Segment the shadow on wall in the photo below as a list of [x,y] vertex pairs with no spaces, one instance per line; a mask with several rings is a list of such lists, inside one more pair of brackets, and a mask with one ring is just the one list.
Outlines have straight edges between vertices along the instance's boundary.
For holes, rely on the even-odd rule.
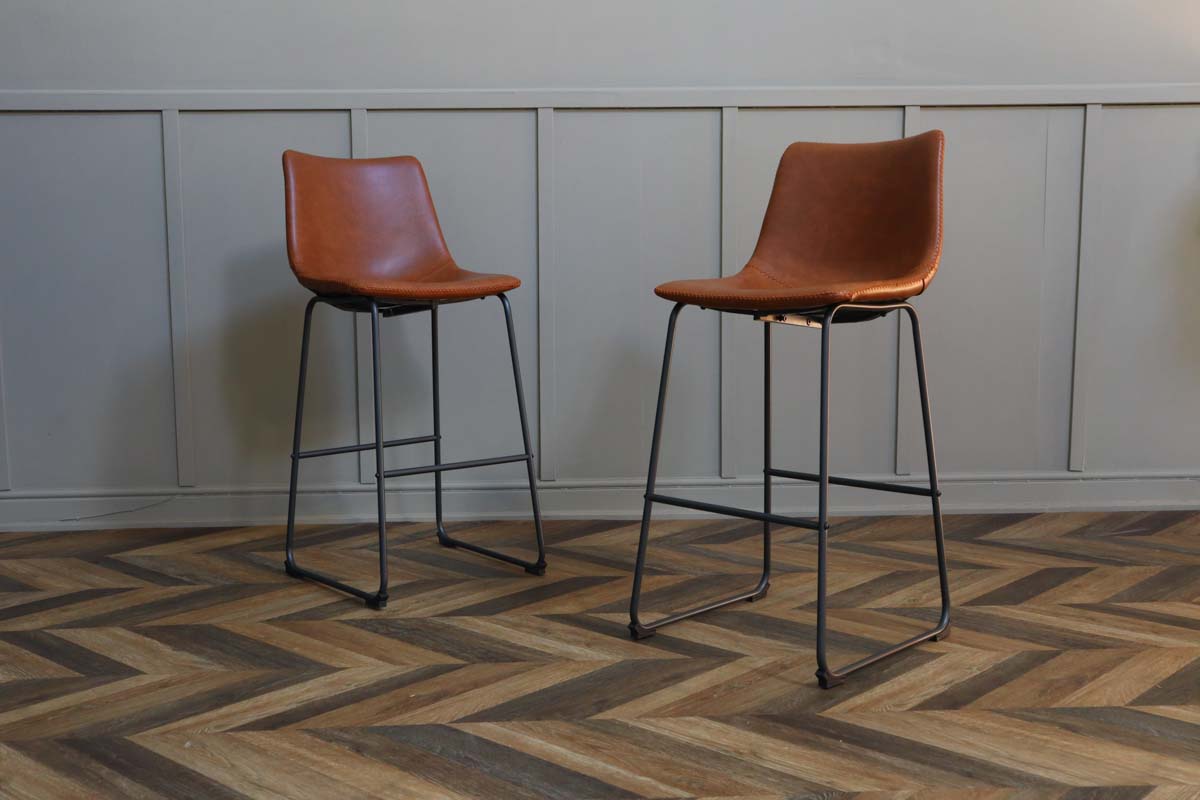
[[[1181,363],[1191,366],[1194,376],[1200,376],[1200,362],[1197,358],[1197,344],[1200,340],[1200,314],[1195,313],[1200,305],[1200,261],[1195,257],[1200,250],[1200,193],[1196,193],[1186,205],[1177,228],[1178,234],[1172,243],[1170,261],[1175,267],[1177,273],[1176,278],[1165,285],[1173,288],[1169,303],[1172,307],[1175,319],[1171,327],[1173,346],[1181,356]],[[1196,174],[1200,176],[1200,148],[1196,155]]]
[[[230,313],[213,339],[206,342],[193,342],[194,347],[212,346],[221,368],[218,379],[223,390],[224,407],[233,446],[226,472],[229,483],[238,485],[268,477],[270,483],[287,481],[293,403],[287,402],[298,375],[300,333],[302,329],[302,308],[287,294],[261,292],[251,307],[244,304],[239,296],[245,288],[233,279],[225,287]],[[229,275],[251,275],[261,271],[288,270],[286,262],[280,263],[278,247],[265,247],[239,258]],[[328,338],[314,337],[313,352],[328,357]]]
[[[205,338],[192,336],[193,353],[209,348],[197,357],[215,366],[223,418],[209,422],[229,438],[224,464],[208,466],[220,470],[220,476],[204,476],[206,482],[229,486],[265,485],[284,486],[288,483],[305,303],[313,296],[294,279],[280,242],[243,253],[226,272],[225,305],[218,328]],[[303,449],[339,446],[358,442],[355,316],[369,329],[369,315],[355,315],[319,303],[313,310],[302,442]],[[428,433],[430,427],[427,315],[380,320],[384,382],[384,436],[391,438]],[[358,483],[358,455],[342,455],[305,461],[301,474],[301,488]],[[388,467],[430,462],[428,448],[396,448],[388,452]],[[364,362],[367,418],[362,441],[372,440],[370,361]],[[422,475],[411,483],[432,485],[432,479]],[[370,359],[369,335],[363,358]],[[208,445],[197,440],[197,450]]]
[[[288,480],[304,310],[309,294],[295,282],[279,243],[242,254],[225,274],[224,294],[227,299],[219,326],[202,339],[192,336],[193,358],[213,364],[224,418],[215,423],[229,437],[226,463],[209,467],[220,469],[220,476],[205,476],[206,481],[235,486],[254,484],[285,485]],[[353,331],[351,317],[318,305],[313,316],[304,440],[311,443],[354,432]],[[309,479],[329,474],[328,466],[310,462],[304,471]],[[332,399],[341,396],[352,402],[339,404]],[[198,452],[209,443],[197,440]],[[289,281],[293,284],[288,291],[280,291]],[[193,373],[193,381],[204,378]],[[194,391],[196,397],[209,393]]]

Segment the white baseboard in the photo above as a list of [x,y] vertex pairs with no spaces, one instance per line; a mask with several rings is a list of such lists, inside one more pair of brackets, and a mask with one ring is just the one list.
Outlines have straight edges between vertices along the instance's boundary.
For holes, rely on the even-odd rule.
[[[216,526],[282,524],[286,510],[286,487],[195,489],[154,489],[113,492],[7,492],[0,495],[0,530],[49,530],[133,527]],[[949,476],[941,481],[945,513],[976,513],[1156,509],[1200,509],[1200,477],[1186,475],[1082,477],[1044,473],[1009,477]],[[643,488],[639,481],[552,481],[540,485],[541,509],[546,519],[633,519],[641,516]],[[527,491],[520,484],[447,486],[444,494],[447,519],[526,518],[530,516]],[[297,503],[300,523],[317,524],[372,521],[376,515],[373,488],[356,484],[303,491]],[[753,509],[761,508],[761,487],[754,478],[660,480],[660,492]],[[927,513],[929,503],[920,497],[835,487],[831,489],[831,511],[837,516]],[[433,497],[430,489],[409,487],[388,490],[389,519],[396,522],[433,519]],[[814,516],[816,497],[814,485],[778,482],[773,496],[776,513]],[[701,517],[705,515],[673,507],[657,506],[655,513],[658,518]]]

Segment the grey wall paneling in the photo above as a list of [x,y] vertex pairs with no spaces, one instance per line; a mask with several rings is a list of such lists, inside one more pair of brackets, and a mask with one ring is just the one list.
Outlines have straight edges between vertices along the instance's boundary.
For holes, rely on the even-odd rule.
[[[892,471],[895,410],[895,326],[888,323],[838,326],[832,339],[830,456],[832,468],[841,472],[883,473]],[[734,204],[735,272],[753,253],[779,160],[786,146],[795,141],[873,141],[896,138],[903,132],[900,109],[873,109],[741,109],[737,115],[736,163],[736,200]],[[820,336],[814,330],[780,327],[773,337],[773,450],[776,467],[807,470],[817,464]],[[726,315],[726,355],[722,377],[732,406],[726,416],[729,457],[735,475],[761,476],[762,404],[761,325],[746,317]]]
[[[536,113],[526,110],[458,110],[454,111],[371,111],[369,156],[414,155],[422,162],[446,240],[456,261],[467,270],[514,274],[523,284],[510,293],[529,415],[537,420],[538,316],[536,156]],[[439,310],[442,458],[452,461],[515,453],[523,449],[501,302],[494,298],[443,305]],[[428,313],[387,320],[382,324],[385,435],[389,437],[420,435],[432,431],[430,319]],[[445,475],[444,486],[507,484],[525,481],[523,465],[510,464]],[[389,469],[432,463],[432,449],[429,445],[393,449],[387,453]],[[429,475],[389,482],[400,487],[431,487],[434,479]]]
[[[184,221],[198,482],[205,486],[285,485],[287,480],[304,304],[309,296],[290,272],[285,249],[281,151],[290,148],[331,156],[349,156],[349,116],[346,112],[204,112],[183,114],[181,125]],[[315,312],[303,442],[307,448],[352,442],[356,436],[353,322],[350,315],[321,306]],[[301,472],[302,485],[310,486],[357,480],[353,456],[307,461]]]
[[[670,303],[653,294],[654,285],[673,278],[718,276],[720,267],[720,191],[721,115],[715,110],[584,111],[556,112],[554,125],[555,271],[553,325],[555,414],[551,426],[560,479],[634,478],[644,475]],[[719,333],[717,314],[690,309],[681,315],[668,401],[661,474],[666,478],[717,476],[720,444]]]
[[[372,353],[370,319],[366,314],[354,314],[356,397],[356,424],[359,442],[372,441],[374,436]],[[356,108],[350,111],[351,158],[368,158],[368,113],[366,109]],[[364,451],[358,455],[359,465],[359,480],[361,484],[375,486],[375,453]]]
[[4,403],[11,486],[18,491],[111,491],[137,487],[177,487],[164,198],[162,132],[160,113],[0,113],[0,241],[4,242],[0,287],[0,339],[3,343]]
[[[944,248],[941,269],[927,291],[913,301],[921,313],[940,467],[950,473],[995,473],[1066,469],[1070,418],[1073,327],[1082,151],[1083,110],[1078,107],[1059,108],[922,108],[919,129],[942,128],[947,134]],[[900,463],[923,473],[925,469],[913,372],[908,366],[901,371]],[[905,324],[900,363],[911,364],[911,344]]]
[[177,472],[179,486],[194,486],[196,482],[194,422],[190,361],[190,345],[187,315],[187,300],[180,142],[180,116],[178,110],[168,109],[161,113],[165,216],[169,293],[170,321]]
[[[737,272],[753,247],[779,153],[793,139],[880,139],[940,126],[947,131],[947,235],[943,273],[918,303],[925,323],[936,428],[948,510],[1199,505],[1193,343],[1199,336],[1180,309],[1197,298],[1196,155],[1200,85],[1151,85],[616,89],[488,91],[0,92],[0,138],[4,181],[5,270],[0,273],[0,434],[7,434],[9,490],[0,495],[0,527],[85,526],[92,515],[113,515],[108,524],[214,524],[282,518],[304,290],[293,281],[284,254],[279,152],[288,146],[334,156],[413,152],[424,160],[452,250],[465,267],[518,273],[526,284],[513,294],[531,411],[537,414],[544,505],[550,515],[637,515],[668,305],[650,291],[662,279]],[[752,323],[689,309],[681,318],[664,452],[664,480],[722,503],[759,502],[760,333]],[[840,327],[835,338],[833,464],[837,470],[873,475],[924,471],[906,325]],[[442,310],[446,427],[461,421],[463,454],[510,449],[517,432],[498,312],[486,303]],[[369,337],[344,314],[317,311],[306,446],[370,438]],[[800,469],[813,458],[815,343],[807,330],[776,336],[776,451]],[[389,321],[384,349],[390,426],[422,433],[429,426],[427,321]],[[374,512],[370,490],[350,456],[305,466],[301,507],[306,520],[368,519]],[[454,516],[526,515],[520,476],[498,470],[454,476],[446,508]],[[393,519],[424,517],[433,509],[426,479],[392,487]],[[844,510],[921,510],[918,504],[857,494],[836,500]],[[26,335],[47,313],[66,305],[74,323],[35,340]],[[780,508],[809,510],[809,492],[780,490]],[[426,459],[418,447],[394,458]]]
[[[740,269],[736,222],[737,203],[736,142],[738,111],[737,107],[724,107],[721,111],[721,211],[720,240],[721,252],[720,273],[724,277],[736,274]],[[733,479],[738,474],[734,458],[736,446],[732,438],[735,432],[733,421],[737,400],[734,380],[727,378],[726,372],[736,355],[733,335],[730,330],[732,319],[729,315],[720,314],[720,362],[721,366],[720,391],[721,436],[720,449],[720,477]]]
[[[1079,383],[1087,395],[1080,435],[1086,445],[1086,475],[1094,472],[1163,475],[1200,473],[1200,293],[1200,106],[1108,106],[1089,115],[1087,210],[1080,290],[1081,342],[1085,349]],[[1096,143],[1095,122],[1104,123]]]
[[[7,415],[5,409],[5,399],[3,369],[3,343],[0,339],[0,491],[9,491],[12,487],[8,446],[7,423]],[[0,330],[4,327],[0,323]]]
[[[896,364],[894,442],[894,471],[896,475],[907,475],[911,473],[910,458],[911,448],[918,440],[923,444],[923,437],[917,437],[911,429],[915,420],[919,420],[920,408],[917,397],[918,393],[914,384],[916,379],[913,343],[910,324],[906,314],[895,314],[897,347]],[[920,132],[920,106],[911,105],[904,107],[903,124],[903,136],[911,136]],[[935,423],[935,442],[938,428]]]
[[555,329],[554,275],[555,271],[554,187],[555,183],[554,109],[542,107],[536,109],[537,187],[538,351],[538,375],[537,394],[540,411],[537,424],[539,447],[538,469],[541,481],[554,481],[558,472],[557,450],[548,429],[557,415],[557,400],[554,381]]
[[1085,468],[1086,453],[1087,371],[1094,332],[1094,316],[1098,310],[1093,299],[1097,294],[1096,285],[1098,278],[1091,271],[1098,260],[1096,227],[1099,223],[1098,214],[1102,189],[1101,180],[1103,105],[1089,104],[1085,111],[1079,240],[1079,258],[1077,270],[1077,292],[1075,314],[1075,343],[1072,370],[1072,406],[1068,470],[1081,473]]

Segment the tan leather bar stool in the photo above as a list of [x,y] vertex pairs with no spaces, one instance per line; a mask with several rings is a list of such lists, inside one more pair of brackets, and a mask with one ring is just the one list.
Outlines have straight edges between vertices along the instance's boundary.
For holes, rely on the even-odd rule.
[[[517,277],[476,273],[458,267],[446,246],[422,167],[416,158],[338,159],[288,151],[283,154],[286,201],[287,246],[291,268],[302,285],[314,292],[305,310],[289,491],[285,569],[287,574],[316,581],[364,599],[370,608],[384,608],[388,597],[385,479],[433,472],[437,537],[443,546],[462,548],[519,566],[533,574],[545,574],[545,554],[531,447],[510,304],[504,293],[521,285]],[[504,311],[524,447],[523,453],[449,463],[442,463],[439,386],[438,306],[493,296],[498,297]],[[354,453],[375,450],[379,562],[379,587],[369,593],[295,563],[294,533],[299,464],[306,458]],[[300,447],[312,312],[319,302],[344,311],[371,314],[375,442],[304,451]],[[537,545],[537,561],[531,562],[450,537],[443,526],[442,472],[522,461],[526,465]],[[427,311],[431,314],[433,425],[432,435],[383,440],[379,319]],[[387,470],[384,465],[385,448],[432,443],[433,465]]]
[[[867,144],[796,143],[787,148],[781,160],[755,252],[741,272],[725,278],[675,281],[658,286],[655,293],[675,303],[669,320],[630,609],[630,630],[634,640],[650,636],[660,627],[743,600],[755,601],[769,589],[772,523],[816,530],[818,543],[817,676],[822,689],[842,683],[846,675],[923,641],[943,639],[949,631],[950,599],[930,412],[918,315],[907,299],[924,291],[936,272],[941,255],[943,133],[933,131],[901,140]],[[764,389],[764,509],[760,512],[658,494],[655,485],[672,347],[678,315],[686,305],[752,316],[763,323]],[[925,496],[931,499],[941,597],[941,616],[935,628],[845,666],[833,669],[828,663],[826,646],[828,518],[828,488],[830,484]],[[832,324],[872,320],[898,310],[907,312],[912,328],[929,474],[929,488],[828,475],[829,347]],[[763,567],[759,583],[744,592],[643,624],[639,607],[652,507],[656,503],[762,521]],[[771,459],[771,324],[816,328],[822,332],[819,471],[815,474],[773,467]],[[814,520],[772,513],[772,477],[818,483],[818,518]]]

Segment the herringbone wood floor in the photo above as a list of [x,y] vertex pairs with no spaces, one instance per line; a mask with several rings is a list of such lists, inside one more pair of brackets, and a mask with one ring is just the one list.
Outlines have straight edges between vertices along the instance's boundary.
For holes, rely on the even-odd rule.
[[[538,798],[772,798],[869,793],[873,797],[1198,797],[1200,789],[1200,514],[1148,513],[950,517],[946,520],[957,616],[951,638],[910,651],[825,693],[813,680],[814,546],[807,531],[777,530],[774,578],[769,596],[669,628],[644,643],[629,642],[624,626],[637,525],[624,522],[554,522],[547,525],[549,572],[542,579],[468,553],[438,548],[427,524],[394,524],[391,605],[379,613],[321,587],[283,577],[280,528],[135,530],[0,535],[0,796],[23,798]],[[927,517],[841,520],[833,532],[834,640],[846,660],[918,630],[934,618],[937,595]],[[657,523],[645,604],[650,613],[679,607],[753,583],[759,550],[758,527],[734,520]],[[372,527],[359,525],[305,529],[301,563],[336,574],[366,578],[373,569]],[[525,522],[455,525],[457,536],[519,550],[531,536]]]

